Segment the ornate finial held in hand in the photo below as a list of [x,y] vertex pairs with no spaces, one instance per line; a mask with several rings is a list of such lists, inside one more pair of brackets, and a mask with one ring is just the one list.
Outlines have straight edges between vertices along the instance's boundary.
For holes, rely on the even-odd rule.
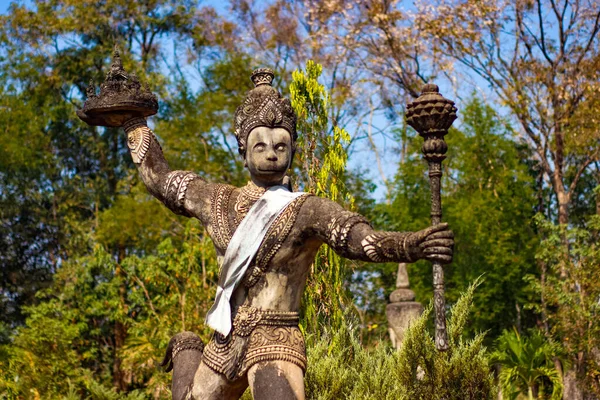
[[129,74],[124,70],[118,47],[115,45],[113,52],[113,61],[104,81],[100,86],[100,93],[96,96],[96,90],[92,81],[86,91],[87,99],[82,110],[78,110],[77,114],[82,120],[90,125],[97,126],[120,127],[125,121],[134,117],[146,117],[156,114],[158,107],[158,102],[156,97],[149,89],[147,85],[143,89],[135,73]]

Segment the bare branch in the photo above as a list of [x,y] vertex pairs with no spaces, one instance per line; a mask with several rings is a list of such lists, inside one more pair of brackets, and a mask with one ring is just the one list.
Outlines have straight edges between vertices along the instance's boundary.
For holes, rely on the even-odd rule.
[[577,171],[573,179],[573,180],[569,186],[569,191],[568,195],[570,199],[582,175],[590,164],[597,162],[600,154],[600,148],[596,148],[593,154],[590,155],[587,159],[580,167]]

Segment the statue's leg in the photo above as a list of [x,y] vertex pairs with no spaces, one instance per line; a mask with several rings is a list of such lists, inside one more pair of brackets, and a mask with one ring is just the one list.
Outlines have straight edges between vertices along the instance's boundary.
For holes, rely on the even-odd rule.
[[278,360],[276,361],[267,361],[254,364],[248,371],[248,379],[254,400],[268,400],[272,399],[287,400],[305,400],[304,385],[304,375],[302,369],[297,365],[286,361]]
[[207,366],[204,362],[201,362],[195,374],[192,391],[194,400],[236,400],[241,397],[248,386],[248,382],[247,377],[240,378],[234,381],[229,381],[224,375],[214,371]]
[[200,338],[195,334],[191,332],[182,332],[172,337],[168,345],[165,357],[161,365],[165,367],[167,372],[173,369],[172,382],[172,400],[183,400],[189,397],[192,387],[194,375],[197,370],[201,360],[204,346]]

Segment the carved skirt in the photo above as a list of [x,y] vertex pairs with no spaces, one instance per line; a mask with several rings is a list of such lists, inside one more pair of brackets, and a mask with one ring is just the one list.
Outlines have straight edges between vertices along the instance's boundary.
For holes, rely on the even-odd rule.
[[306,368],[306,356],[304,339],[298,327],[299,316],[298,312],[284,312],[268,310],[261,310],[254,307],[240,306],[234,319],[232,332],[226,337],[216,332],[203,351],[203,362],[215,371],[223,374],[230,380],[234,380],[245,375],[250,367],[259,362],[280,360],[290,362],[297,365],[305,372]]

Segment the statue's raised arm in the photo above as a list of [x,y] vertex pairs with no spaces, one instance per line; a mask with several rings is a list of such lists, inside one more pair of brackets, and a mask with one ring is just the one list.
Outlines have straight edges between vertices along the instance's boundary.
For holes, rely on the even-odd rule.
[[100,95],[96,94],[95,87],[91,84],[87,91],[87,100],[83,109],[78,111],[78,116],[92,126],[122,127],[127,135],[127,143],[134,163],[138,169],[144,183],[151,194],[162,202],[171,210],[177,214],[192,217],[196,217],[206,224],[210,207],[210,196],[211,186],[195,173],[187,171],[172,171],[169,167],[157,138],[147,125],[145,118],[157,112],[158,104],[156,97],[147,87],[143,88],[134,74],[129,74],[124,70],[118,50],[114,49],[113,62],[104,82],[100,87]]
[[210,206],[210,197],[211,185],[194,172],[177,170],[171,170],[163,154],[162,149],[154,134],[147,125],[144,117],[134,117],[124,123],[123,128],[127,134],[127,143],[134,163],[137,167],[144,183],[150,193],[176,214],[197,218],[207,224]]

